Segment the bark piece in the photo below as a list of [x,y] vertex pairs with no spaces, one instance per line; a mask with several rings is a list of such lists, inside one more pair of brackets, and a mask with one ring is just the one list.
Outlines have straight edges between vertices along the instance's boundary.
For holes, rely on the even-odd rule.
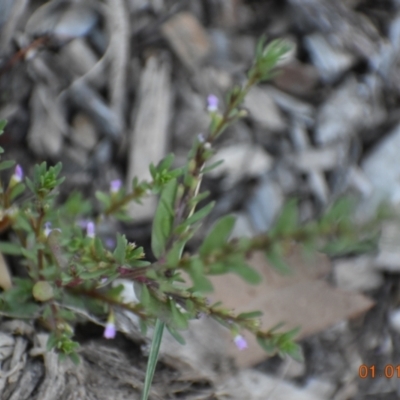
[[[132,179],[136,176],[140,180],[147,179],[151,179],[149,168],[150,163],[156,164],[162,159],[166,152],[168,133],[168,126],[170,115],[171,100],[170,77],[170,68],[168,63],[164,62],[157,56],[153,56],[147,60],[146,66],[143,72],[139,90],[137,107],[133,114],[132,119],[134,125],[130,142],[129,159],[129,163],[127,177],[127,182],[128,190],[131,190]],[[143,205],[131,204],[129,208],[130,215],[137,221],[142,221],[150,219],[153,215],[155,210],[156,202],[153,197],[145,201]]]
[[381,100],[381,86],[374,76],[370,76],[365,82],[359,83],[352,77],[348,79],[328,98],[318,114],[315,136],[315,140],[321,144],[325,144],[342,139],[350,138],[364,129],[371,129],[384,122],[387,116],[386,110],[383,108]]
[[264,89],[256,87],[253,87],[248,94],[245,99],[244,105],[250,113],[250,116],[256,120],[261,126],[272,131],[283,131],[286,127],[286,123],[279,109],[269,94]]
[[339,288],[346,290],[359,291],[365,291],[377,289],[383,284],[383,276],[376,270],[374,258],[369,256],[360,256],[360,257],[342,260],[335,262],[333,271],[335,281]]
[[65,93],[72,102],[89,116],[96,126],[99,132],[114,140],[118,139],[121,134],[121,127],[118,118],[114,112],[106,103],[97,92],[92,89],[85,83],[81,80],[76,80]]
[[79,113],[73,117],[72,123],[73,131],[71,137],[72,141],[78,146],[83,149],[90,151],[94,148],[97,143],[98,139],[96,130],[92,122],[84,113]]
[[329,0],[289,0],[289,6],[292,13],[293,20],[298,27],[304,32],[320,32],[329,36],[331,42],[357,55],[368,59],[377,51],[380,38],[379,33],[367,17],[365,17],[351,9],[342,1],[333,2]]
[[381,201],[389,201],[393,204],[398,204],[400,200],[400,183],[399,179],[400,173],[400,165],[398,161],[398,156],[400,152],[400,125],[398,125],[373,148],[368,155],[362,162],[362,170],[372,186],[373,190],[371,194],[362,205],[362,212],[367,215],[372,214]]
[[209,160],[208,165],[210,165],[221,160],[225,161],[221,165],[209,172],[209,176],[215,177],[220,176],[225,176],[223,182],[223,186],[227,189],[232,187],[242,179],[246,177],[256,177],[265,174],[272,167],[273,159],[259,146],[255,146],[248,143],[242,143],[225,147]]
[[280,66],[279,74],[274,78],[274,82],[277,86],[280,89],[295,95],[306,96],[310,94],[315,88],[319,80],[318,70],[313,66],[309,64],[304,64],[296,60],[295,60],[290,63],[281,67]]
[[35,88],[31,98],[30,104],[32,119],[27,139],[32,150],[39,156],[47,156],[54,157],[60,154],[63,141],[63,135],[67,129],[59,105],[51,91],[45,85],[38,84]]
[[377,256],[375,261],[377,266],[381,269],[396,272],[400,272],[400,251],[399,247],[400,239],[400,229],[399,225],[393,222],[386,222],[383,226],[381,236],[379,242],[379,252]]
[[305,45],[309,52],[313,63],[318,70],[321,78],[324,82],[329,83],[333,82],[338,79],[341,75],[354,65],[356,59],[354,55],[350,53],[334,47],[325,39],[325,37],[319,34],[314,34],[305,37],[304,41]]
[[165,37],[184,65],[190,70],[194,71],[210,53],[211,49],[211,45],[207,34],[202,26],[192,13],[186,12],[180,12],[163,24],[162,28],[162,32]]
[[273,400],[328,400],[331,396],[315,393],[311,389],[305,388],[300,388],[291,383],[285,381],[279,377],[273,377],[255,370],[246,369],[233,376],[218,386],[218,392],[224,393],[231,400],[240,400],[244,399],[253,400],[264,400],[268,399]]
[[283,194],[281,188],[273,181],[267,177],[262,180],[257,188],[247,202],[245,206],[253,227],[257,233],[266,232],[271,226],[280,211],[284,201]]

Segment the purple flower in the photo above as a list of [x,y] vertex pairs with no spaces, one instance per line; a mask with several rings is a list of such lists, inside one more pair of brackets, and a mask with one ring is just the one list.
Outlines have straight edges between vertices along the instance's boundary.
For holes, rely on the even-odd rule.
[[248,348],[248,346],[247,342],[243,336],[239,335],[237,335],[234,339],[235,344],[239,350],[243,350],[247,348]]
[[208,96],[207,101],[207,110],[210,112],[214,112],[218,110],[218,105],[219,101],[217,97],[214,95],[212,94]]
[[18,163],[15,168],[14,174],[13,176],[15,181],[17,182],[21,182],[23,179],[24,173],[22,168]]
[[112,193],[116,193],[120,190],[122,185],[122,181],[120,179],[116,179],[116,180],[111,181],[110,186],[110,192]]
[[95,227],[94,223],[90,221],[90,222],[87,223],[86,227],[86,231],[87,237],[92,238],[96,237],[95,236]]
[[116,329],[115,325],[113,321],[108,321],[105,328],[103,336],[107,339],[114,339],[116,335]]

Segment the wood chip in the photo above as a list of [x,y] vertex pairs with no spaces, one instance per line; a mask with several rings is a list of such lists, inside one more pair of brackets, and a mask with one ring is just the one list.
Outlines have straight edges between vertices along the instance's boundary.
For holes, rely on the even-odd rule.
[[269,94],[264,89],[257,87],[253,87],[248,94],[245,99],[244,105],[248,110],[250,114],[250,117],[254,118],[261,126],[272,131],[283,131],[286,127],[286,123],[279,109]]
[[388,222],[383,225],[382,230],[381,236],[379,240],[379,252],[377,256],[375,261],[377,266],[382,269],[395,272],[400,272],[400,251],[399,247],[400,239],[400,226],[394,222]]
[[194,71],[210,53],[211,49],[210,41],[206,32],[194,15],[188,12],[180,12],[163,24],[161,31],[184,65],[190,70]]
[[[136,175],[140,180],[147,179],[151,179],[149,168],[151,162],[156,165],[163,157],[166,151],[168,136],[168,126],[170,115],[171,100],[170,77],[170,67],[168,63],[164,62],[157,56],[153,56],[148,59],[142,75],[139,91],[137,107],[132,117],[133,127],[129,153],[129,163],[127,177],[127,184],[128,190],[131,190],[132,180]],[[131,204],[129,211],[130,215],[137,221],[149,220],[154,214],[156,202],[154,197],[143,202],[143,205]]]
[[319,34],[315,34],[304,37],[304,43],[310,54],[313,63],[318,70],[322,80],[327,83],[332,83],[351,67],[356,62],[356,58],[353,54],[334,47],[329,43],[323,35]]
[[217,396],[225,397],[231,400],[283,400],[328,400],[330,396],[318,394],[307,388],[300,388],[291,383],[285,381],[279,377],[274,377],[258,371],[249,369],[240,372],[218,386]]
[[60,154],[62,148],[63,138],[63,131],[67,129],[57,102],[51,91],[45,85],[37,84],[31,98],[30,106],[32,111],[32,117],[31,124],[28,135],[28,141],[31,148],[38,156],[54,157]]
[[315,136],[315,140],[320,144],[325,144],[342,139],[351,138],[363,129],[370,129],[384,122],[387,117],[387,113],[383,107],[380,99],[381,95],[381,88],[375,77],[370,76],[371,79],[367,79],[363,82],[359,83],[353,77],[349,78],[330,96],[322,107],[318,115]]
[[209,160],[209,165],[210,165],[221,160],[225,161],[220,165],[209,173],[210,177],[224,176],[223,185],[226,189],[233,187],[237,182],[246,177],[248,178],[260,176],[266,173],[272,166],[273,161],[271,156],[259,146],[255,146],[249,143],[243,143],[225,147]]

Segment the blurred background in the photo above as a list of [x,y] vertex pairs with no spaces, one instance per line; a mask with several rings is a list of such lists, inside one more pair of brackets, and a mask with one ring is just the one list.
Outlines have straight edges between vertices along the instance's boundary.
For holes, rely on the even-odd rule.
[[[302,222],[317,217],[342,195],[351,195],[359,202],[355,218],[362,221],[374,215],[382,200],[395,209],[400,203],[400,2],[396,0],[140,0],[0,0],[0,118],[9,120],[0,142],[6,151],[6,158],[18,160],[28,176],[37,162],[63,163],[62,198],[75,189],[92,198],[97,190],[108,191],[111,180],[121,179],[129,190],[133,176],[148,180],[150,162],[157,163],[169,152],[176,154],[175,166],[182,166],[197,135],[206,133],[209,119],[205,100],[210,93],[218,97],[223,110],[225,93],[233,84],[243,82],[253,59],[256,43],[263,33],[269,41],[278,37],[293,43],[294,50],[271,81],[252,89],[243,105],[249,116],[230,127],[217,144],[217,158],[226,162],[204,179],[204,187],[218,203],[192,245],[194,249],[215,219],[230,212],[237,216],[234,236],[250,236],[269,230],[288,198],[296,197]],[[394,221],[382,225],[382,237],[373,252],[321,259],[308,269],[294,250],[289,263],[298,274],[285,279],[275,275],[238,304],[236,293],[247,290],[235,281],[214,281],[218,293],[233,308],[262,308],[267,325],[283,320],[289,327],[302,325],[300,338],[306,359],[303,363],[266,357],[257,346],[240,353],[229,347],[218,353],[211,326],[209,344],[198,335],[183,355],[173,346],[164,349],[164,361],[172,370],[165,376],[192,384],[202,382],[193,395],[180,388],[180,398],[284,399],[391,400],[400,398],[400,328],[400,226]],[[132,224],[106,221],[101,234],[112,238],[117,230],[148,250],[156,199],[151,199],[142,206],[131,206]],[[376,367],[375,377],[360,378],[361,366]],[[179,398],[164,385],[167,395],[158,398]],[[253,259],[255,267],[266,268],[264,260]],[[229,285],[231,295],[223,290]]]

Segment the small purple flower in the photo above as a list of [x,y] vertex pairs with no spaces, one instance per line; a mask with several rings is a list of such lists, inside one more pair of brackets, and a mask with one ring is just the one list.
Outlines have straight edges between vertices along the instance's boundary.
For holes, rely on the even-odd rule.
[[239,350],[243,350],[247,348],[248,348],[248,346],[247,342],[243,336],[239,335],[237,335],[234,339],[235,344]]
[[21,182],[23,179],[24,173],[22,168],[18,163],[15,168],[14,174],[13,176],[15,181],[17,182]]
[[95,227],[94,223],[90,221],[90,222],[87,223],[86,227],[86,231],[87,237],[92,238],[96,237],[95,236]]
[[116,179],[116,180],[111,181],[110,186],[110,192],[112,193],[116,193],[120,191],[122,185],[122,181],[120,179]]
[[103,334],[106,339],[114,339],[116,335],[116,329],[115,325],[113,321],[108,321],[107,323]]
[[212,94],[208,96],[207,101],[207,110],[210,112],[214,112],[218,110],[218,105],[219,101],[217,97],[214,95]]
[[205,143],[205,138],[203,134],[201,133],[198,134],[198,139],[199,143]]

